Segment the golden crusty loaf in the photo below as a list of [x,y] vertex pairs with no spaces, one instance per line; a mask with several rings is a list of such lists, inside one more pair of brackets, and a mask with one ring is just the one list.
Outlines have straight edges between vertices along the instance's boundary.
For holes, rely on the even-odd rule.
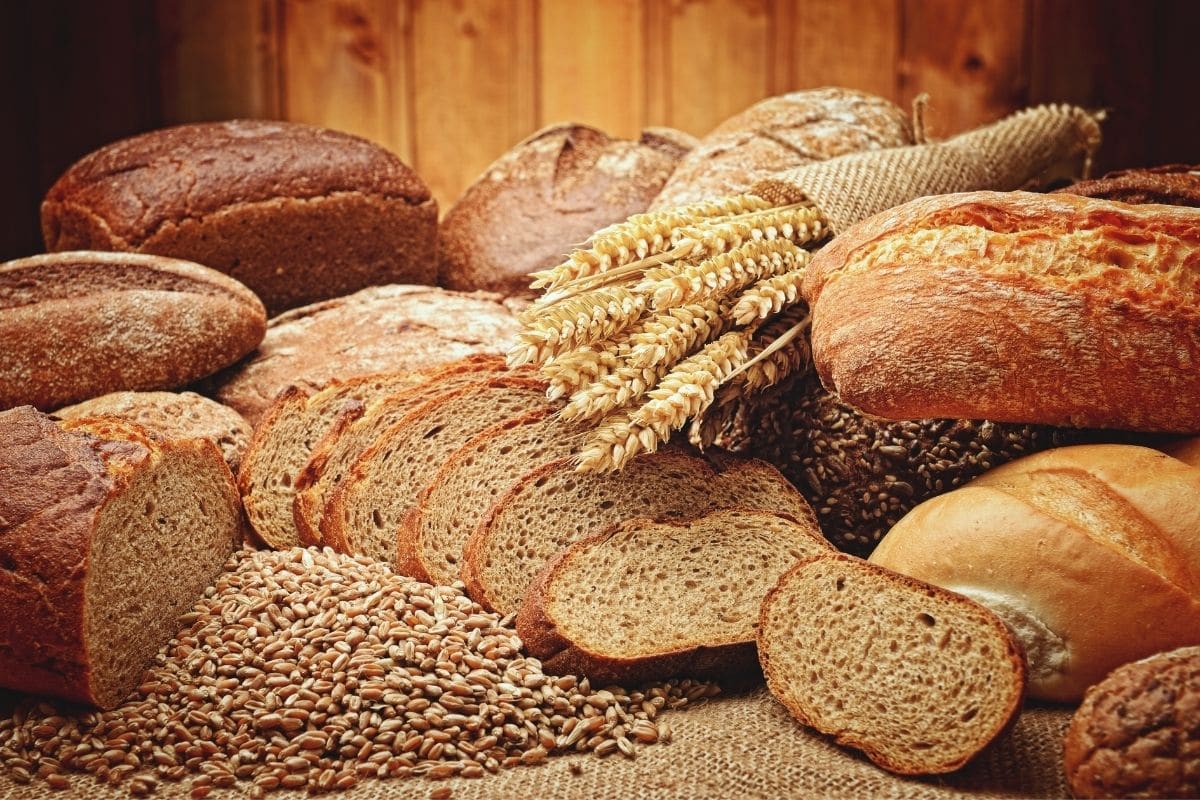
[[811,520],[763,511],[732,509],[715,512],[687,522],[632,519],[568,545],[545,566],[525,595],[516,619],[517,630],[528,652],[554,674],[582,674],[598,685],[617,682],[625,685],[681,675],[739,680],[758,675],[754,641],[762,600],[780,576],[799,559],[832,550]]
[[557,265],[566,253],[600,229],[644,211],[671,174],[680,158],[697,143],[691,135],[669,129],[646,129],[637,140],[616,139],[586,124],[562,123],[539,130],[497,159],[446,213],[440,228],[440,284],[455,290],[483,289],[509,295],[529,295],[530,272]]
[[262,304],[244,285],[209,268],[181,260],[138,254],[90,252],[66,252],[32,257],[0,264],[0,409],[25,404],[48,410],[115,391],[173,389],[209,375],[233,363],[256,347],[263,338],[267,319]]
[[60,426],[28,406],[0,412],[0,611],[0,685],[30,693],[43,693],[103,707],[116,706],[138,683],[147,662],[176,629],[177,616],[192,606],[241,538],[241,510],[232,477],[215,444],[204,439],[162,440],[138,424],[112,416],[63,421]]
[[1089,689],[1064,738],[1064,767],[1072,795],[1078,798],[1195,798],[1200,794],[1200,647],[1187,647],[1154,655],[1118,668],[1101,682]]
[[341,132],[281,121],[238,120],[175,126],[115,142],[79,160],[50,188],[42,206],[42,229],[48,251],[79,249],[134,251],[189,259],[229,274],[257,292],[272,315],[286,309],[385,283],[435,283],[437,206],[423,180],[393,154],[367,140]]
[[1003,617],[1021,640],[1030,664],[1030,695],[1042,699],[1072,703],[1116,666],[1167,649],[1200,643],[1200,470],[1158,451],[1132,445],[1081,445],[1042,452],[993,469],[962,488],[922,503],[894,526],[872,554],[870,561],[979,600]]
[[1200,431],[1200,217],[1200,210],[1176,206],[1130,205],[1063,194],[977,192],[918,199],[845,229],[814,257],[803,288],[813,313],[812,338],[814,361],[825,384],[834,387],[843,400],[871,414],[894,419],[944,417],[1186,433]]
[[799,721],[864,752],[875,764],[901,774],[935,774],[957,770],[1002,734],[1016,720],[1024,694],[1026,671],[1019,645],[998,617],[970,599],[844,554],[824,554],[801,561],[779,579],[762,604],[757,637],[759,657],[769,689]]

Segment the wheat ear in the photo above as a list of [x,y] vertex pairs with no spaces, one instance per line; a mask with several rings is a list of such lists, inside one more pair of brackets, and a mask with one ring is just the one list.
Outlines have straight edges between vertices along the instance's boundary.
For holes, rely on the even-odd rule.
[[810,256],[807,251],[800,251],[804,254],[798,258],[794,269],[759,281],[746,289],[738,298],[732,309],[733,320],[739,325],[747,325],[771,316],[796,303],[800,297],[801,288]]
[[576,472],[603,472],[619,470],[637,455],[643,452],[656,452],[661,440],[654,431],[631,420],[627,411],[616,411],[604,419],[593,432],[579,453]]

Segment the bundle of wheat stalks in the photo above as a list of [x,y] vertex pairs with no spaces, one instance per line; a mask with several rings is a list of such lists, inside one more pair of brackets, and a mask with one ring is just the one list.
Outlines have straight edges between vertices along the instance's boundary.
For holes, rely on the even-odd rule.
[[777,206],[749,193],[720,201],[696,204],[661,213],[637,215],[594,234],[587,248],[575,251],[558,267],[534,274],[533,287],[546,292],[521,315],[524,328],[508,357],[510,366],[537,364],[550,385],[550,399],[568,398],[560,412],[566,419],[592,420],[596,424],[579,456],[580,471],[616,470],[640,452],[651,452],[692,419],[691,440],[705,447],[727,428],[742,398],[808,368],[807,311],[799,290],[811,252],[828,238],[830,227],[823,214],[810,203]]

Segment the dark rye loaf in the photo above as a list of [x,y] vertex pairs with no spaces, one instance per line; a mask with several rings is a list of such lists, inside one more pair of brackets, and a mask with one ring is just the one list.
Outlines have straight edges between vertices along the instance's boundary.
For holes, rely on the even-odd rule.
[[80,249],[135,251],[189,259],[234,276],[260,296],[271,314],[326,298],[340,296],[377,283],[436,283],[436,204],[423,180],[389,151],[356,136],[301,124],[271,121],[237,120],[225,122],[190,124],[145,133],[101,148],[72,165],[49,190],[42,206],[42,231],[48,251]]

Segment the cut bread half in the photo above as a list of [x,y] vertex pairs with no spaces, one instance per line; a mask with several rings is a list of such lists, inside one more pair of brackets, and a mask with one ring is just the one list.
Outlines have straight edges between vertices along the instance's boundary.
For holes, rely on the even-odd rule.
[[291,518],[303,542],[321,544],[320,522],[328,499],[357,458],[387,429],[401,420],[423,403],[462,387],[505,374],[503,359],[475,357],[467,361],[438,371],[422,382],[400,387],[396,393],[376,395],[366,403],[360,414],[347,415],[330,428],[311,450],[295,480],[291,503]]
[[398,570],[419,580],[440,584],[451,584],[459,579],[463,550],[469,537],[495,501],[531,467],[569,456],[589,429],[576,423],[563,421],[547,406],[490,427],[467,442],[447,459],[421,492],[402,524],[399,539]]
[[322,542],[341,552],[364,555],[394,564],[398,557],[398,537],[401,524],[420,491],[441,463],[480,431],[496,422],[547,406],[544,382],[527,378],[503,377],[473,384],[427,401],[380,435],[375,442],[359,456],[331,496],[321,520]]
[[489,511],[469,539],[464,552],[462,577],[473,600],[502,614],[516,613],[529,586],[548,561],[566,545],[632,518],[689,520],[718,509],[737,508],[780,512],[815,526],[815,516],[801,495],[779,472],[765,462],[728,457],[712,461],[675,451],[662,451],[637,457],[621,471],[610,473],[576,473],[573,456],[547,463],[523,475]]
[[724,679],[744,678],[758,674],[755,636],[762,600],[781,575],[799,559],[833,550],[813,522],[761,511],[723,510],[681,523],[634,519],[571,544],[548,563],[526,594],[516,619],[517,631],[529,654],[539,659],[549,674],[584,674],[596,685],[666,679],[679,675]]
[[862,750],[877,765],[901,774],[933,774],[957,770],[1002,734],[1018,715],[1026,686],[1026,667],[1019,645],[998,616],[968,598],[844,554],[824,554],[801,562],[782,576],[763,602],[758,633],[759,658],[770,690],[800,722],[835,737],[839,743]]

